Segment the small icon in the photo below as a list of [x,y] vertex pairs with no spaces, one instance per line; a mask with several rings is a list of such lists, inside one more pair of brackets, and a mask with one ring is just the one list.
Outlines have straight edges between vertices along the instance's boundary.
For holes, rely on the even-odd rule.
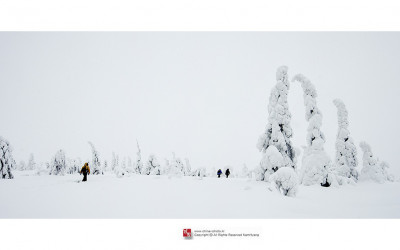
[[183,237],[191,238],[192,237],[191,230],[192,229],[183,229]]

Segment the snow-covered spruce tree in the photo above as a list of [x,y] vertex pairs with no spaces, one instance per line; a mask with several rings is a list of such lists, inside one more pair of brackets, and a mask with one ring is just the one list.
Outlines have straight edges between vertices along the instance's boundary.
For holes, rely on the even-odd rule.
[[67,159],[67,171],[65,171],[69,174],[72,174],[79,173],[80,169],[82,166],[82,162],[80,158],[76,158],[78,159]]
[[164,175],[168,175],[170,171],[170,164],[168,159],[167,158],[163,159],[166,161],[164,161],[165,163],[163,168],[162,166],[161,174]]
[[169,163],[168,170],[169,168],[168,174],[171,176],[183,176],[184,172],[184,165],[180,158],[177,158],[175,155],[175,153],[173,153],[173,158]]
[[[296,168],[296,155],[291,142],[292,133],[292,129],[290,125],[291,115],[289,111],[287,99],[290,84],[288,80],[287,68],[285,65],[278,68],[276,75],[277,82],[271,92],[269,100],[268,111],[269,114],[268,121],[265,132],[258,139],[257,147],[263,154],[260,164],[261,170],[263,172],[268,176],[276,171],[281,167],[289,167]],[[282,155],[283,161],[281,165],[270,168],[265,165],[265,156],[267,149],[272,146],[275,147],[280,154]],[[261,179],[269,180],[267,178],[261,177]]]
[[315,87],[305,76],[299,74],[294,77],[292,81],[296,81],[300,82],[303,89],[304,104],[306,110],[305,117],[308,122],[308,125],[306,139],[307,146],[304,151],[300,178],[302,185],[309,185],[320,184],[323,186],[330,186],[332,182],[336,182],[336,177],[331,173],[332,163],[328,155],[324,149],[325,137],[321,130],[322,122],[322,115],[317,106],[316,100],[317,94]]
[[34,159],[34,156],[31,152],[29,159],[28,165],[27,168],[28,170],[32,170],[36,169],[36,163]]
[[296,195],[298,186],[298,177],[293,168],[287,167],[283,167],[270,176],[270,182],[274,183],[276,188],[285,196],[289,196],[293,197]]
[[112,157],[111,166],[111,170],[114,171],[119,165],[119,157],[116,153],[115,155],[115,152],[112,152]]
[[275,146],[271,145],[270,145],[265,152],[262,157],[260,167],[261,165],[261,173],[265,173],[259,177],[265,181],[269,181],[269,179],[270,175],[277,171],[280,168],[284,166],[284,160],[282,155]]
[[73,161],[75,160],[68,158],[66,158],[66,174],[73,174],[74,172],[74,165]]
[[66,172],[66,163],[65,154],[63,150],[58,150],[50,163],[50,175],[64,175]]
[[141,160],[141,151],[137,140],[137,149],[138,149],[137,153],[137,157],[135,167],[135,173],[140,174],[142,173],[143,168],[143,164]]
[[363,167],[361,171],[360,178],[360,180],[371,180],[379,183],[383,183],[386,181],[392,181],[394,180],[394,176],[389,174],[387,170],[389,166],[386,162],[382,161],[380,161],[374,157],[370,145],[363,141],[359,144],[363,152]]
[[199,179],[203,179],[202,178],[207,176],[206,168],[199,168],[194,171],[194,176],[198,177]]
[[125,176],[126,172],[125,171],[121,165],[119,155],[113,153],[113,163],[112,161],[113,166],[112,167],[114,172],[117,177],[121,177]]
[[357,155],[357,150],[352,138],[350,137],[350,133],[348,129],[349,122],[348,121],[348,112],[343,101],[339,99],[335,99],[333,102],[337,108],[338,122],[338,130],[336,142],[335,146],[336,148],[336,159],[335,164],[336,172],[339,176],[344,177],[350,178],[354,181],[358,181],[358,173],[356,169],[358,164]]
[[12,155],[12,148],[7,140],[0,136],[0,174],[1,179],[13,179],[14,177],[12,173],[12,169],[16,168],[16,164],[14,159]]
[[192,174],[191,166],[190,162],[188,158],[185,158],[184,174],[186,176],[191,176]]
[[88,142],[92,150],[92,161],[90,166],[91,172],[94,176],[95,175],[103,174],[103,172],[101,168],[101,162],[100,164],[99,154],[97,150],[95,148],[93,143],[89,141],[90,142]]
[[148,161],[146,162],[145,163],[143,166],[141,173],[143,175],[150,175],[150,173],[152,169],[152,165],[148,163],[151,163],[149,162],[151,157],[153,156],[151,155],[150,154]]
[[160,165],[155,155],[151,154],[148,159],[148,160],[144,169],[144,173],[142,174],[149,175],[159,175],[161,174],[161,170]]

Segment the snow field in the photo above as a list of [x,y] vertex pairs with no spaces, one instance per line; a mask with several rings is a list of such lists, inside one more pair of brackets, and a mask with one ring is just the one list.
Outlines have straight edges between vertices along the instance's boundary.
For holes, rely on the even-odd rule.
[[127,219],[132,218],[170,219],[181,218],[219,218],[239,219],[264,218],[400,218],[400,182],[388,182],[381,184],[370,182],[360,182],[355,185],[325,188],[318,185],[310,186],[299,186],[296,198],[282,196],[271,183],[241,178],[219,178],[205,177],[201,179],[197,177],[178,177],[133,175],[117,178],[112,172],[104,175],[89,175],[87,183],[77,183],[83,176],[77,175],[53,176],[49,175],[35,176],[28,171],[15,171],[15,179],[0,181],[0,218],[123,218]]

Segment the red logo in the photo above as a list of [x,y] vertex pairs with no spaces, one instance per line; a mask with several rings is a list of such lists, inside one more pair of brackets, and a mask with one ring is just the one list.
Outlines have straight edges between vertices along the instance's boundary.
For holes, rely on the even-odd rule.
[[191,229],[183,229],[183,237],[191,237],[192,236],[191,231]]

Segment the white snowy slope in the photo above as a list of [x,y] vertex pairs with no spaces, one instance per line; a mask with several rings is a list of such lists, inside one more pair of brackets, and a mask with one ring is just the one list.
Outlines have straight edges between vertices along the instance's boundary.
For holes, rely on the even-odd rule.
[[116,178],[115,174],[107,173],[103,175],[88,175],[88,183],[76,183],[83,178],[78,175],[55,176],[51,175],[34,176],[28,171],[15,171],[15,180],[1,180],[0,185],[0,218],[233,218],[388,218],[400,218],[400,182],[389,182],[382,184],[371,182],[360,182],[355,185],[348,185],[337,188],[323,188],[318,185],[312,186],[299,186],[296,198],[282,196],[272,185],[265,182],[238,178],[231,179],[206,177],[201,179],[194,177],[175,177],[147,175],[133,175]]

